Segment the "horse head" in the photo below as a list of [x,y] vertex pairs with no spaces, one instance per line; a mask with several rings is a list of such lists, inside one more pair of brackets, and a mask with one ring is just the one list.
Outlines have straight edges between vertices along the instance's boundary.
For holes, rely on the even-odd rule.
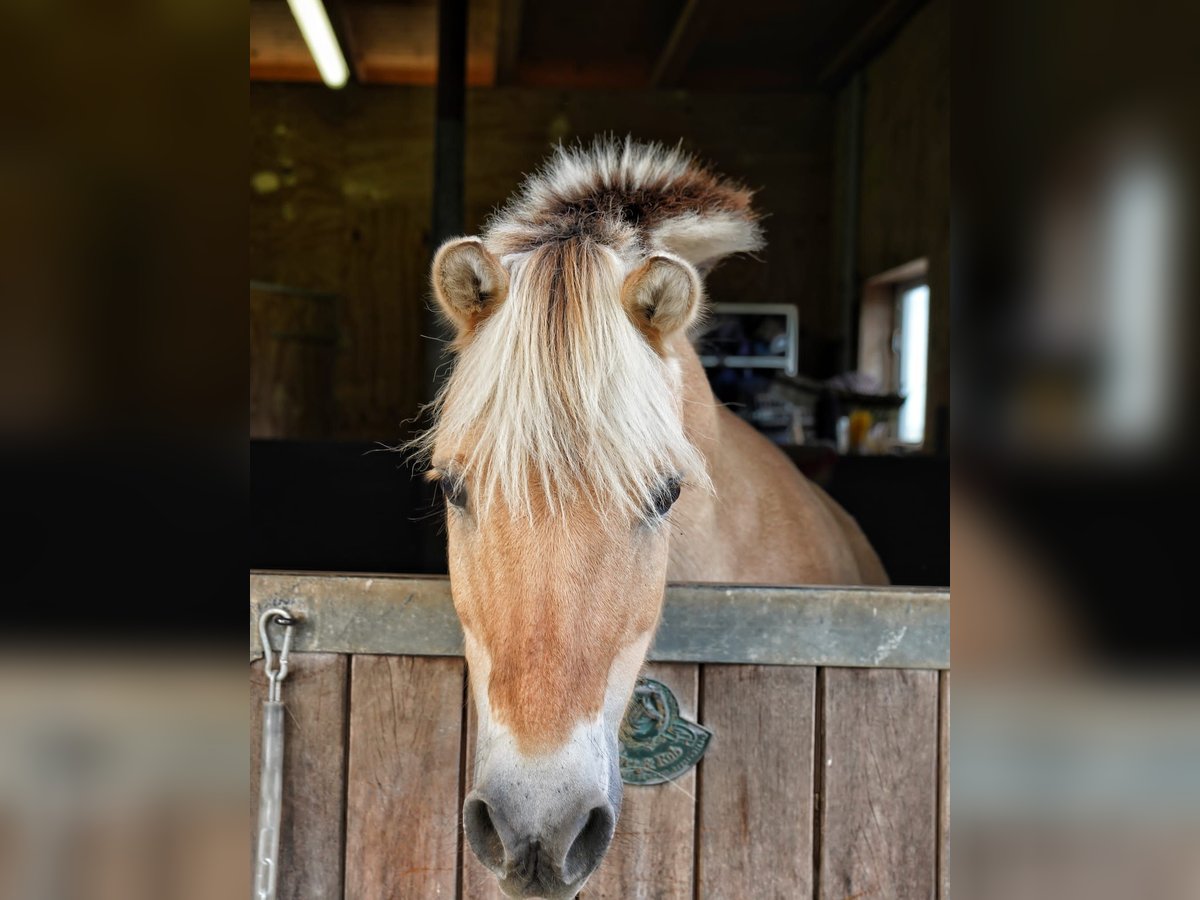
[[[677,152],[626,143],[559,155],[491,225],[482,237],[449,240],[435,255],[432,278],[436,300],[456,331],[454,367],[435,404],[435,423],[422,442],[446,500],[450,587],[462,623],[478,726],[475,783],[462,812],[469,846],[513,897],[573,898],[602,859],[614,835],[622,794],[618,765],[617,731],[659,618],[666,579],[673,506],[710,489],[706,464],[686,426],[684,387],[677,352],[702,305],[699,266],[724,253],[758,246],[758,229],[747,211],[728,209],[743,197]],[[739,243],[713,235],[740,222]],[[700,192],[686,203],[688,184]]]

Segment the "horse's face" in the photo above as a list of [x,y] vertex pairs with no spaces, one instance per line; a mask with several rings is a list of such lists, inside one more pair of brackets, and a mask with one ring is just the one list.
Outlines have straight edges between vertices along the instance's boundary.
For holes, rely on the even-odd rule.
[[464,822],[473,850],[517,896],[572,896],[600,861],[612,837],[621,798],[616,732],[658,617],[666,574],[667,530],[652,522],[631,522],[619,530],[599,521],[584,502],[532,524],[499,511],[477,516],[471,512],[468,485],[463,508],[450,504],[448,529],[450,569],[456,607],[463,622],[479,725],[477,782],[464,810]]
[[[470,464],[494,448],[480,443],[504,441],[504,428],[480,426],[437,437],[433,450],[434,471],[446,497],[449,563],[453,598],[466,635],[465,647],[479,723],[475,786],[464,806],[464,828],[476,856],[498,876],[506,893],[519,897],[573,897],[598,865],[611,841],[621,801],[616,734],[660,613],[667,568],[670,508],[681,491],[681,473],[666,465],[630,503],[601,504],[585,489],[564,490],[533,465],[524,504],[518,509]],[[460,329],[460,366],[469,367],[471,317],[507,294],[507,272],[478,242],[466,241],[446,246],[435,261],[434,282],[440,300]],[[684,327],[699,298],[695,273],[662,269],[686,264],[657,260],[642,267],[617,286],[613,303],[638,304],[638,283],[650,280],[659,291],[659,323],[672,321],[664,296],[679,286],[688,310],[675,327]],[[675,394],[679,387],[660,373],[664,383],[642,387]],[[678,417],[678,397],[673,395],[659,414]],[[631,330],[630,340],[648,345],[648,337]]]

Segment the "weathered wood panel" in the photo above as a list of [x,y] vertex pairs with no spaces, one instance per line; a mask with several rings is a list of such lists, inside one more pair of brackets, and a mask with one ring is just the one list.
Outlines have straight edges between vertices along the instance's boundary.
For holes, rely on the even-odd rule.
[[425,88],[398,88],[364,93],[353,87],[335,93],[321,86],[252,85],[251,139],[250,256],[253,279],[336,294],[338,316],[333,379],[334,419],[323,437],[356,437],[394,441],[404,434],[400,423],[415,414],[420,356],[420,311],[428,296],[426,275],[432,184],[433,91]]
[[709,665],[702,668],[701,721],[714,731],[714,738],[700,766],[697,847],[697,896],[712,900],[727,898],[793,898],[810,896],[812,888],[813,756],[815,721],[815,670],[808,667],[724,666]]
[[[695,768],[674,781],[654,786],[625,785],[623,803],[613,843],[606,858],[583,892],[583,897],[607,900],[682,900],[693,897],[696,772]],[[696,722],[700,667],[686,664],[656,664],[646,667],[645,674],[666,684],[674,693],[684,717]]]
[[[923,588],[786,587],[677,584],[668,586],[661,625],[648,657],[655,661],[933,668],[949,665],[949,591]],[[279,606],[299,612],[307,622],[296,636],[293,650],[420,655],[458,655],[462,649],[461,629],[450,599],[449,580],[443,577],[365,576],[275,572],[251,574],[250,640],[252,651],[257,647],[257,613],[267,606]]]
[[950,692],[950,672],[939,672],[939,737],[937,786],[938,792],[938,880],[940,900],[950,900]]
[[849,897],[885,897],[891,900],[930,900],[936,893],[937,820],[938,684],[937,672],[878,669],[827,669],[824,674],[823,793],[820,812],[821,843],[818,897],[839,900]]
[[337,298],[332,295],[297,291],[252,282],[250,289],[250,438],[320,438],[328,434],[333,418],[332,385],[337,343]]
[[385,415],[393,418],[387,430],[380,430],[379,439],[390,442],[402,434],[401,422],[412,415],[420,400],[421,354],[420,321],[409,316],[407,306],[421,307],[426,298],[423,288],[428,262],[428,211],[413,204],[392,202],[354,204],[345,211],[349,231],[344,288],[347,299],[341,321],[344,336],[337,359],[338,404],[341,410],[340,429],[348,433],[367,435]]
[[345,896],[357,900],[403,900],[407,898],[454,898],[457,890],[459,763],[461,741],[464,665],[461,659],[368,656],[354,656],[349,742]]
[[[673,784],[648,788],[628,786],[614,847],[583,893],[584,898],[713,898],[753,896],[839,898],[858,895],[929,900],[949,897],[948,809],[949,682],[944,672],[917,669],[701,664],[703,649],[694,661],[651,664],[646,671],[672,687],[685,714],[715,731],[709,752],[699,768]],[[501,900],[495,880],[462,844],[460,815],[463,798],[472,785],[476,725],[472,709],[464,708],[466,667],[458,656],[341,655],[294,649],[293,669],[283,691],[289,712],[280,897],[364,898],[457,897]],[[392,620],[415,627],[421,609],[441,622],[440,581],[276,574],[252,577],[252,607],[269,602],[302,610],[306,626],[297,635],[297,645],[316,640],[310,651],[324,646],[345,607],[361,596],[391,600]],[[252,667],[252,817],[257,796],[260,706],[265,690],[260,664]],[[409,592],[392,597],[398,585]]]
[[[314,653],[294,656],[281,692],[286,706],[283,789],[284,799],[280,847],[280,875],[277,894],[280,900],[325,900],[343,895],[343,833],[345,793],[345,752],[347,657],[335,654]],[[250,805],[251,809],[251,860],[255,852],[261,749],[262,707],[267,688],[260,661],[251,667],[250,713],[251,723]]]
[[342,180],[345,165],[341,113],[345,98],[321,85],[292,86],[285,90],[271,90],[251,85],[249,232],[250,279],[305,289],[340,293],[345,231]]

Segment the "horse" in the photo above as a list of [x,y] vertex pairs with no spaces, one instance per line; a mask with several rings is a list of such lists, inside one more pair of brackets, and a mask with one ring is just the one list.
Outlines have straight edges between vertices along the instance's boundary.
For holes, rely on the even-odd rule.
[[715,400],[689,335],[702,315],[705,274],[722,258],[763,248],[763,232],[749,191],[677,148],[604,138],[586,146],[560,147],[477,235],[450,239],[437,250],[432,265],[433,296],[453,330],[453,367],[432,406],[432,425],[417,442],[444,497],[451,595],[462,626],[478,728],[475,781],[461,814],[471,849],[511,897],[574,898],[602,860],[613,837],[623,791],[618,769],[618,729],[660,616],[666,580],[789,584],[886,583],[886,573],[855,521],[818,487],[804,478],[779,449]]

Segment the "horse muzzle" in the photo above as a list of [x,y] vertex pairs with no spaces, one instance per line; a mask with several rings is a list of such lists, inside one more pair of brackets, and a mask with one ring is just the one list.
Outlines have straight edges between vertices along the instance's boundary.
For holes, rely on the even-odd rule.
[[575,897],[602,860],[612,840],[620,807],[622,787],[616,762],[616,741],[612,738],[599,747],[591,741],[573,742],[556,752],[528,759],[496,749],[480,758],[487,761],[477,775],[476,788],[467,797],[463,811],[464,834],[478,859],[497,876],[502,889],[509,897],[566,900]]
[[602,860],[614,833],[616,813],[606,798],[597,798],[593,803],[574,804],[559,816],[548,817],[535,834],[512,825],[510,816],[520,821],[522,811],[510,809],[507,816],[502,810],[506,807],[495,801],[489,802],[473,791],[464,806],[464,824],[469,843],[481,862],[495,873],[505,894],[511,897],[568,900],[575,896]]

